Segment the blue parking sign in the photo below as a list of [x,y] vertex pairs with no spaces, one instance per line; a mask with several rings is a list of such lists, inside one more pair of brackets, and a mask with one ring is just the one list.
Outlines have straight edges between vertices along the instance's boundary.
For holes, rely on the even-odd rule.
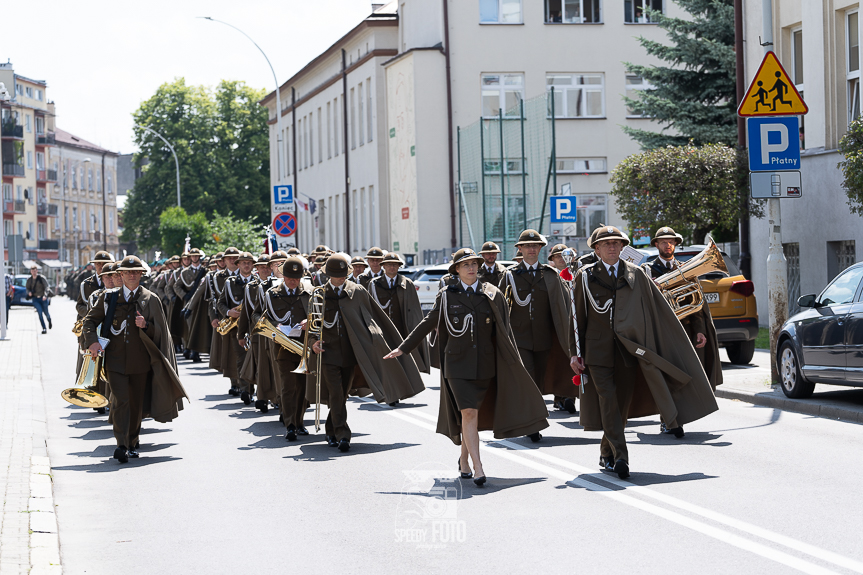
[[551,223],[577,223],[577,203],[576,196],[552,196],[550,199]]
[[749,156],[749,169],[754,172],[769,171],[799,171],[801,166],[799,124],[799,119],[795,117],[756,117],[747,119]]
[[280,185],[278,186],[274,186],[274,203],[277,205],[288,205],[294,203],[292,185]]

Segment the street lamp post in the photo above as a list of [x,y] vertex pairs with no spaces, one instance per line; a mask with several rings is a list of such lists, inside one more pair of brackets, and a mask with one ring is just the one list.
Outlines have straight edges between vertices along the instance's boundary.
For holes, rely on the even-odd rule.
[[276,108],[277,132],[277,160],[276,164],[277,174],[277,184],[281,185],[283,173],[282,166],[282,149],[283,145],[282,120],[282,113],[280,95],[280,87],[273,67],[266,54],[256,42],[247,34],[232,24],[209,17],[199,17],[199,18],[223,24],[236,30],[242,34],[254,44],[264,57],[272,72],[275,84],[275,91],[277,104]]
[[176,173],[177,195],[177,207],[181,207],[180,182],[179,162],[173,146],[160,134],[154,130],[148,127],[135,124],[137,127],[153,134],[162,140],[168,147],[172,153],[175,161]]
[[[5,303],[6,291],[5,270],[6,262],[5,253],[6,237],[4,228],[3,234],[4,242],[4,248],[2,254],[0,254],[0,284],[4,293],[2,305],[0,305],[0,340],[5,340],[7,335],[6,330],[7,319],[6,301]],[[0,82],[0,101],[11,101],[11,96],[6,88],[4,83]],[[2,164],[2,156],[0,156],[0,164]]]

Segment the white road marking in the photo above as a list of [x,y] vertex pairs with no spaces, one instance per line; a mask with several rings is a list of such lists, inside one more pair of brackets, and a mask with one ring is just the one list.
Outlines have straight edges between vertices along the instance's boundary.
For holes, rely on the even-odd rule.
[[[572,478],[570,474],[526,458],[514,452],[523,452],[542,460],[592,477],[702,517],[853,571],[863,574],[863,563],[725,515],[604,474],[596,474],[595,470],[577,465],[535,449],[504,440],[494,439],[492,432],[481,432],[481,439],[488,444],[499,444],[508,450],[492,449],[487,452],[515,462],[566,482],[600,494],[619,502],[663,518],[739,548],[803,572],[811,574],[831,574],[836,572],[692,518],[611,489],[579,477]],[[434,432],[436,427],[414,417],[437,421],[435,417],[418,411],[409,414],[391,409],[385,409],[390,415]],[[378,405],[372,398],[356,398],[367,403]]]

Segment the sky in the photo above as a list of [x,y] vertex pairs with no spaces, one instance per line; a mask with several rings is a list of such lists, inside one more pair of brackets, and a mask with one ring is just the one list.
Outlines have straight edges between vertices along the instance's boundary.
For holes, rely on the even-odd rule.
[[58,127],[110,150],[125,153],[134,152],[132,113],[164,83],[183,76],[188,84],[215,87],[221,79],[240,80],[257,89],[275,90],[275,81],[266,60],[250,40],[232,28],[195,17],[207,16],[233,24],[251,37],[269,57],[280,85],[371,13],[370,0],[244,0],[239,2],[222,0],[47,0],[35,4],[28,2],[0,2],[0,61],[11,60],[16,74],[47,82],[47,98],[55,102]]

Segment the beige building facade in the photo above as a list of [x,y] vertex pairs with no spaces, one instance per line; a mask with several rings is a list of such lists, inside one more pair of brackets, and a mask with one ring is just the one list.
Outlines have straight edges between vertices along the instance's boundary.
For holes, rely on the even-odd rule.
[[[837,166],[843,159],[837,148],[851,121],[859,116],[861,107],[860,68],[861,23],[859,2],[840,0],[810,1],[805,0],[772,0],[774,51],[808,105],[809,113],[802,118],[801,149],[802,198],[781,200],[781,236],[788,267],[789,308],[791,312],[797,311],[796,300],[799,295],[820,292],[840,271],[860,260],[863,243],[863,218],[850,212],[842,182],[842,172]],[[761,319],[767,319],[767,289],[768,221],[752,218],[751,223],[752,272]],[[747,86],[751,81],[765,53],[756,40],[763,35],[762,1],[746,0],[744,24]]]
[[[340,48],[355,56],[355,64],[348,63],[350,88],[370,87],[373,106],[364,112],[372,115],[374,146],[350,155],[350,209],[328,190],[344,195],[344,168],[317,155],[316,167],[299,169],[299,195],[316,193],[333,218],[312,228],[302,207],[299,214],[300,248],[309,250],[317,242],[305,235],[311,226],[312,236],[342,250],[345,244],[341,229],[370,230],[368,241],[351,242],[351,253],[361,253],[368,242],[401,253],[410,261],[423,264],[423,255],[434,249],[447,257],[454,242],[478,247],[485,239],[504,240],[490,230],[473,230],[473,234],[462,233],[455,194],[459,165],[457,133],[464,126],[497,119],[500,110],[545,95],[553,85],[556,91],[556,187],[550,190],[550,196],[565,191],[578,197],[580,226],[571,243],[582,243],[595,225],[602,223],[623,225],[610,197],[609,173],[620,160],[639,151],[639,145],[623,132],[622,126],[650,127],[650,119],[632,116],[621,98],[647,86],[627,71],[624,61],[645,64],[652,62],[639,45],[638,36],[665,42],[666,34],[643,15],[645,3],[672,16],[686,16],[671,0],[397,0],[381,8],[282,87],[283,119],[291,118],[291,87],[296,89],[301,102],[296,111],[316,131],[314,112],[326,119],[326,103],[343,92],[339,84]],[[349,113],[348,140],[361,136],[352,104]],[[540,203],[545,190],[538,184],[524,191]],[[374,185],[374,203],[363,203],[361,189]],[[524,170],[548,170],[549,154]],[[375,180],[356,181],[353,170],[373,172]],[[506,200],[512,211],[523,205],[521,193]],[[511,163],[509,151],[505,158],[484,156],[492,164]],[[292,119],[285,123],[285,138],[290,149]],[[369,21],[387,21],[372,33],[368,28]],[[275,121],[271,120],[271,147],[275,156]],[[506,233],[507,238],[519,232],[514,223]],[[263,102],[274,112],[273,95]],[[364,48],[367,37],[374,38],[368,53]],[[548,234],[551,226],[546,216],[543,231]],[[305,127],[298,132],[305,147]],[[370,211],[373,216],[367,223],[361,219]],[[360,200],[352,203],[355,186]],[[273,162],[273,185],[278,183]],[[317,191],[319,181],[327,194]]]

